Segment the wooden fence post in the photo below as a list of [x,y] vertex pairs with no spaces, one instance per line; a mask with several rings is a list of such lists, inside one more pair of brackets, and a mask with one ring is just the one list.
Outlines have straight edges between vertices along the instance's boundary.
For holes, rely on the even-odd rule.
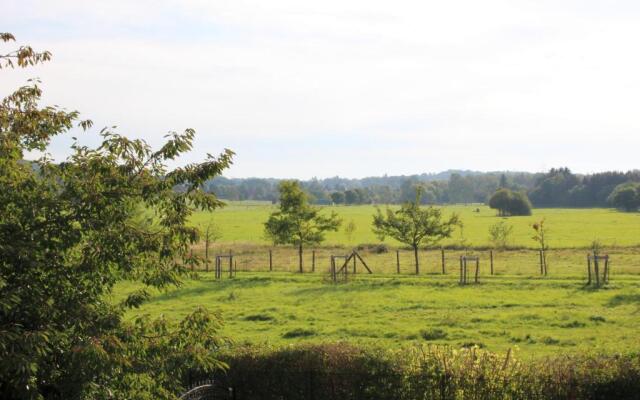
[[444,275],[446,274],[445,257],[445,252],[444,248],[441,248],[441,258],[442,274]]
[[333,255],[331,255],[330,262],[330,267],[332,280],[335,284],[337,280],[336,271],[335,260]]
[[315,272],[315,258],[316,260],[315,254],[315,250],[312,250],[312,270],[310,271]]
[[209,272],[209,242],[207,239],[205,242],[205,266],[206,272]]
[[355,255],[355,251],[352,255],[353,259],[353,273],[355,276],[356,272],[356,260],[357,262]]
[[272,251],[270,248],[269,253],[269,270],[270,272],[273,271],[272,255]]
[[589,253],[587,256],[587,264],[588,276],[588,280],[587,285],[591,285],[592,280],[591,267],[591,256]]
[[400,274],[400,261],[399,250],[396,250],[396,258],[397,274]]
[[493,275],[494,275],[494,265],[493,250],[490,250],[490,274]]
[[596,284],[596,287],[600,287],[599,265],[599,261],[597,257],[594,256],[594,272]]

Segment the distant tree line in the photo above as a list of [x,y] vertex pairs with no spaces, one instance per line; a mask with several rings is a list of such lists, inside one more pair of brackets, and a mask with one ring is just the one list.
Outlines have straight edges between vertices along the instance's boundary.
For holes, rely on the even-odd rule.
[[[568,168],[554,168],[545,173],[509,172],[483,172],[452,170],[434,174],[426,174],[406,176],[389,176],[349,179],[337,177],[322,179],[315,178],[300,182],[302,188],[309,196],[311,202],[315,204],[398,204],[414,200],[416,188],[420,187],[422,194],[421,203],[426,204],[486,203],[498,189],[508,189],[515,193],[526,193],[534,207],[600,207],[613,206],[624,209],[634,208],[627,189],[625,205],[617,204],[611,196],[618,186],[640,183],[640,170],[625,172],[611,171],[584,175],[572,173]],[[259,178],[233,179],[222,177],[217,177],[204,183],[204,189],[208,192],[214,192],[221,198],[229,200],[257,200],[277,202],[279,197],[278,191],[279,179],[263,179]]]

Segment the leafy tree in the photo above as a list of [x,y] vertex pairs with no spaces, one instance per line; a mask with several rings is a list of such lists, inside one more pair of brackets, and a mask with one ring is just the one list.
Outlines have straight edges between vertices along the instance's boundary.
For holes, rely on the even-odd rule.
[[[125,311],[142,303],[149,297],[148,287],[163,289],[177,285],[186,271],[183,263],[189,256],[189,246],[197,241],[197,230],[186,224],[194,208],[213,210],[221,205],[214,195],[205,193],[199,188],[206,180],[219,174],[231,164],[233,152],[227,150],[217,158],[211,156],[203,163],[168,170],[165,164],[191,149],[194,132],[173,133],[161,148],[154,150],[142,140],[132,140],[106,129],[101,130],[102,143],[96,149],[73,143],[70,156],[63,163],[54,163],[46,155],[34,162],[24,161],[26,152],[46,152],[51,139],[75,127],[90,129],[91,121],[80,121],[78,112],[39,105],[42,93],[37,83],[32,82],[4,98],[0,106],[0,399],[54,399],[176,398],[190,370],[212,371],[225,366],[216,359],[217,349],[225,343],[218,336],[221,322],[218,315],[199,307],[176,326],[161,318],[152,322],[143,317],[131,322],[123,318]],[[0,57],[0,65],[24,67],[49,60],[49,53],[38,53],[26,46]],[[137,281],[141,287],[117,304],[107,299],[115,284],[123,280]],[[140,207],[154,216],[154,222],[140,220]],[[0,34],[3,43],[15,40],[10,34]],[[183,192],[173,191],[175,186],[184,186]]]
[[299,259],[299,271],[303,273],[303,246],[320,243],[324,240],[324,234],[328,231],[337,231],[341,223],[336,213],[332,212],[329,216],[322,215],[319,208],[310,205],[307,196],[300,187],[297,181],[282,181],[279,186],[280,198],[279,210],[272,213],[265,224],[265,233],[276,244],[291,244],[298,247]]
[[368,191],[365,190],[361,188],[356,188],[355,190],[357,197],[357,203],[360,204],[369,204],[371,201],[370,195],[369,195]]
[[497,209],[500,216],[516,216],[531,215],[531,205],[525,194],[521,192],[516,192],[504,188],[496,191],[489,201],[490,208]]
[[345,203],[349,205],[351,205],[359,203],[359,198],[358,193],[354,190],[348,190],[344,192],[345,199]]
[[400,209],[394,210],[387,207],[384,214],[379,207],[373,218],[373,232],[383,240],[387,235],[411,247],[414,251],[416,276],[419,273],[419,263],[418,250],[420,246],[438,243],[442,239],[450,237],[455,226],[460,225],[459,217],[455,214],[446,219],[442,216],[442,209],[431,207],[420,207],[421,192],[417,191],[415,201],[403,204]]
[[508,215],[509,204],[511,197],[511,191],[507,189],[498,189],[492,196],[489,201],[489,206],[490,208],[498,210],[498,214],[501,216],[505,216]]
[[474,198],[474,189],[470,177],[461,175],[457,173],[455,173],[450,176],[448,185],[449,189],[449,199],[451,203],[465,203],[473,202]]
[[332,192],[331,195],[332,202],[335,204],[344,204],[345,202],[345,196],[343,192],[337,191],[336,192]]
[[489,236],[490,240],[496,248],[503,249],[507,248],[510,240],[513,229],[513,226],[508,224],[504,221],[499,221],[489,227]]
[[508,184],[506,175],[505,174],[501,174],[500,179],[499,186],[497,187],[502,188],[508,188]]
[[547,174],[542,175],[537,181],[535,187],[530,191],[529,195],[533,203],[537,207],[565,207],[571,205],[570,198],[570,191],[580,183],[580,179],[567,168],[550,169]]
[[400,186],[399,200],[401,203],[414,201],[412,200],[415,199],[415,195],[417,186],[420,186],[418,181],[413,178],[403,180]]
[[527,216],[532,214],[532,207],[530,202],[527,196],[524,192],[517,192],[513,191],[509,209],[510,215],[515,216]]
[[629,212],[633,211],[637,211],[640,206],[640,183],[633,183],[629,182],[616,186],[608,198],[608,202],[615,207]]

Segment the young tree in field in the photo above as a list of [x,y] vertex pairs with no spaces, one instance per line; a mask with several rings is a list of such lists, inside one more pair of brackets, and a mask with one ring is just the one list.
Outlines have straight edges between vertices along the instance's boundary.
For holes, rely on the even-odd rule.
[[307,196],[302,190],[297,181],[282,181],[279,186],[280,198],[279,209],[271,214],[265,225],[265,234],[276,244],[292,244],[298,248],[299,262],[299,272],[303,273],[303,246],[321,243],[324,239],[325,231],[337,231],[342,222],[334,211],[329,215],[322,215],[320,208],[311,206]]
[[450,237],[454,228],[461,223],[456,213],[447,218],[443,217],[442,210],[437,208],[420,206],[420,192],[418,189],[415,202],[404,203],[397,211],[387,207],[385,213],[378,207],[377,212],[373,217],[373,231],[382,241],[387,235],[401,242],[411,246],[414,252],[416,275],[420,273],[418,251],[420,246],[438,243],[442,239]]
[[205,245],[205,269],[208,273],[209,269],[209,249],[212,243],[218,240],[222,237],[222,233],[220,229],[212,219],[204,227],[201,231],[201,236],[203,241]]
[[541,274],[546,276],[548,272],[547,255],[547,251],[549,247],[547,239],[548,230],[545,225],[545,218],[531,225],[535,233],[532,239],[537,242],[542,255],[541,264]]
[[490,240],[494,246],[499,249],[503,249],[507,248],[511,238],[513,227],[504,221],[499,221],[489,227],[489,236]]
[[601,250],[603,246],[601,241],[597,239],[593,240],[590,247],[591,247],[592,253],[595,257],[596,256],[600,255]]
[[348,224],[345,226],[344,230],[348,241],[351,242],[353,235],[357,228],[357,227],[354,221],[352,220],[350,220]]
[[[101,130],[102,143],[95,148],[73,143],[67,160],[56,164],[45,156],[35,161],[26,161],[24,157],[35,152],[46,153],[51,140],[75,127],[90,129],[91,121],[80,121],[78,112],[40,105],[42,91],[33,81],[5,97],[0,104],[0,399],[76,399],[175,398],[182,391],[190,370],[213,371],[225,365],[217,361],[217,351],[223,343],[218,333],[221,323],[217,315],[200,307],[176,325],[162,318],[154,321],[141,317],[132,322],[124,317],[127,310],[140,305],[149,297],[148,288],[167,288],[178,284],[185,273],[184,261],[198,234],[187,222],[194,208],[212,210],[222,205],[214,196],[199,189],[205,181],[218,175],[231,164],[233,152],[227,150],[216,158],[210,156],[205,162],[169,170],[165,164],[191,149],[194,132],[173,133],[161,148],[154,150],[142,140],[132,140],[106,129]],[[48,53],[37,53],[26,46],[14,52],[0,52],[0,67],[33,65],[49,58]],[[110,296],[116,283],[125,280],[137,281],[140,287],[118,303]],[[154,224],[140,221],[140,208],[154,216]],[[0,42],[14,41],[13,36],[0,33]]]

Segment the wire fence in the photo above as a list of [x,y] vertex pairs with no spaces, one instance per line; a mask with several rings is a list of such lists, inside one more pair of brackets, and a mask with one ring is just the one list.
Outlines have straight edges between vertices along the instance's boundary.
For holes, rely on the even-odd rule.
[[[209,261],[202,264],[198,269],[213,271],[215,264],[215,257],[233,255],[232,262],[226,257],[222,263],[222,269],[228,271],[230,264],[237,272],[281,272],[330,273],[332,256],[344,256],[350,254],[353,249],[344,247],[324,248],[307,248],[303,251],[301,268],[298,250],[291,247],[270,247],[226,244],[213,246],[209,251]],[[480,250],[422,249],[418,251],[419,275],[452,274],[459,274],[461,256],[479,257],[481,276],[498,275],[520,275],[531,276],[542,275],[540,251],[531,249],[507,250]],[[413,250],[401,249],[388,249],[382,245],[356,249],[374,274],[394,274],[407,275],[416,274],[415,257]],[[555,277],[585,275],[587,270],[589,250],[584,249],[550,249],[545,256],[549,276]],[[640,275],[640,249],[632,248],[601,249],[600,253],[610,255],[611,275]],[[204,259],[205,253],[203,247],[194,247],[194,254]],[[368,272],[363,268],[356,265],[356,274]]]

